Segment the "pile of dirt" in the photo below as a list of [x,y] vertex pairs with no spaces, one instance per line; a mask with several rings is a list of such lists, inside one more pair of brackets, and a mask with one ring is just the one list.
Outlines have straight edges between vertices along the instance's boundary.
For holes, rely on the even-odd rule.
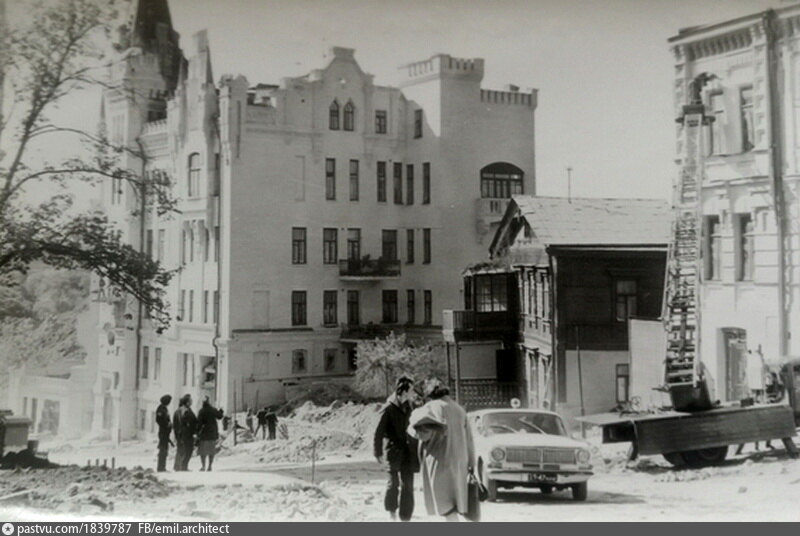
[[167,484],[157,479],[152,470],[139,467],[130,470],[123,468],[115,469],[91,466],[65,466],[52,469],[17,469],[4,474],[0,482],[0,496],[4,497],[3,505],[11,502],[22,503],[34,508],[44,508],[59,511],[73,512],[114,511],[114,500],[140,501],[164,497],[170,494],[172,488]]
[[329,406],[335,403],[344,403],[348,402],[357,403],[364,403],[370,401],[354,390],[348,385],[344,384],[330,383],[315,383],[307,386],[298,386],[287,392],[288,397],[287,401],[278,411],[278,416],[289,416],[299,407],[308,403],[318,406]]

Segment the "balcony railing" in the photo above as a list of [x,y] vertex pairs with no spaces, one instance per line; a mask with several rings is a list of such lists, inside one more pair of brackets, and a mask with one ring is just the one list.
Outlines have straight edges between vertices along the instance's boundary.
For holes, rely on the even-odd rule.
[[444,310],[443,315],[443,331],[446,338],[450,336],[460,339],[481,339],[494,338],[508,334],[517,333],[517,322],[509,311],[489,312],[480,312],[469,310]]
[[353,341],[362,340],[372,340],[376,338],[386,338],[394,327],[381,324],[371,324],[342,324],[341,340],[349,340]]
[[368,280],[394,278],[400,277],[401,272],[401,264],[399,260],[389,260],[381,258],[375,259],[364,258],[360,259],[350,259],[339,261],[339,273],[341,279]]
[[[499,382],[493,379],[462,379],[460,382],[460,403],[468,410],[473,410],[487,408],[511,408],[510,402],[512,398],[516,398],[523,399],[520,395],[520,383],[516,382]],[[455,397],[455,382],[451,380],[451,394]]]

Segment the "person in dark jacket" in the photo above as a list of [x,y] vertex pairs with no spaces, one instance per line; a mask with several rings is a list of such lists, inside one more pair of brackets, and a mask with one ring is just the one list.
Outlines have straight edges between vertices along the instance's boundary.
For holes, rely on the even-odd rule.
[[[198,439],[199,441],[198,452],[201,459],[201,471],[211,471],[216,449],[216,443],[219,437],[217,420],[222,419],[224,414],[223,410],[214,408],[206,396],[197,417],[198,423]],[[208,464],[206,467],[206,459],[208,459]]]
[[266,406],[257,412],[256,416],[257,422],[257,426],[255,432],[256,437],[258,432],[260,429],[262,433],[262,439],[266,439],[267,419],[268,409]]
[[[399,520],[410,521],[414,508],[413,476],[418,467],[416,449],[407,432],[413,397],[413,381],[404,375],[397,380],[394,393],[389,397],[382,411],[382,415],[374,435],[374,455],[379,464],[384,464],[383,456],[385,451],[388,476],[384,507],[390,514],[391,519],[396,519],[399,511]],[[384,439],[387,446],[384,451]]]
[[266,423],[268,430],[269,434],[268,436],[269,440],[276,440],[276,429],[278,421],[277,415],[274,410],[270,409],[267,413],[265,417]]
[[190,394],[186,394],[180,399],[179,406],[173,416],[173,429],[177,443],[174,469],[177,471],[188,471],[188,464],[191,457],[194,446],[195,435],[197,431],[197,419],[191,408],[192,400]]
[[169,447],[172,443],[170,439],[172,428],[172,424],[169,415],[168,406],[173,398],[168,394],[161,397],[159,406],[157,407],[155,420],[158,426],[158,451],[157,472],[166,472],[166,463]]

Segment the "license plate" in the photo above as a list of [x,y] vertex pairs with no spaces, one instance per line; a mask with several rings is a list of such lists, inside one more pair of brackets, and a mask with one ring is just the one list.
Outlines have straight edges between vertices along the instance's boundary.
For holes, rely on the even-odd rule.
[[557,476],[553,474],[543,473],[528,473],[528,482],[556,482]]

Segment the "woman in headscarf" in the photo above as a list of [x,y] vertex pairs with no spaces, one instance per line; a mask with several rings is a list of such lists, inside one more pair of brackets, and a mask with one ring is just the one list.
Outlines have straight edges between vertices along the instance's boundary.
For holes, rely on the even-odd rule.
[[423,406],[413,411],[410,418],[409,434],[419,439],[421,468],[425,501],[428,514],[444,516],[449,521],[458,521],[458,514],[466,515],[468,511],[468,475],[475,462],[475,449],[465,410],[449,397],[449,390],[440,380],[434,379],[426,382],[425,393],[429,401]]
[[[201,471],[211,471],[216,451],[216,443],[219,437],[217,420],[222,419],[223,415],[222,409],[216,409],[210,402],[208,397],[206,397],[198,414],[198,453],[201,459]],[[205,464],[208,459],[208,465]]]

